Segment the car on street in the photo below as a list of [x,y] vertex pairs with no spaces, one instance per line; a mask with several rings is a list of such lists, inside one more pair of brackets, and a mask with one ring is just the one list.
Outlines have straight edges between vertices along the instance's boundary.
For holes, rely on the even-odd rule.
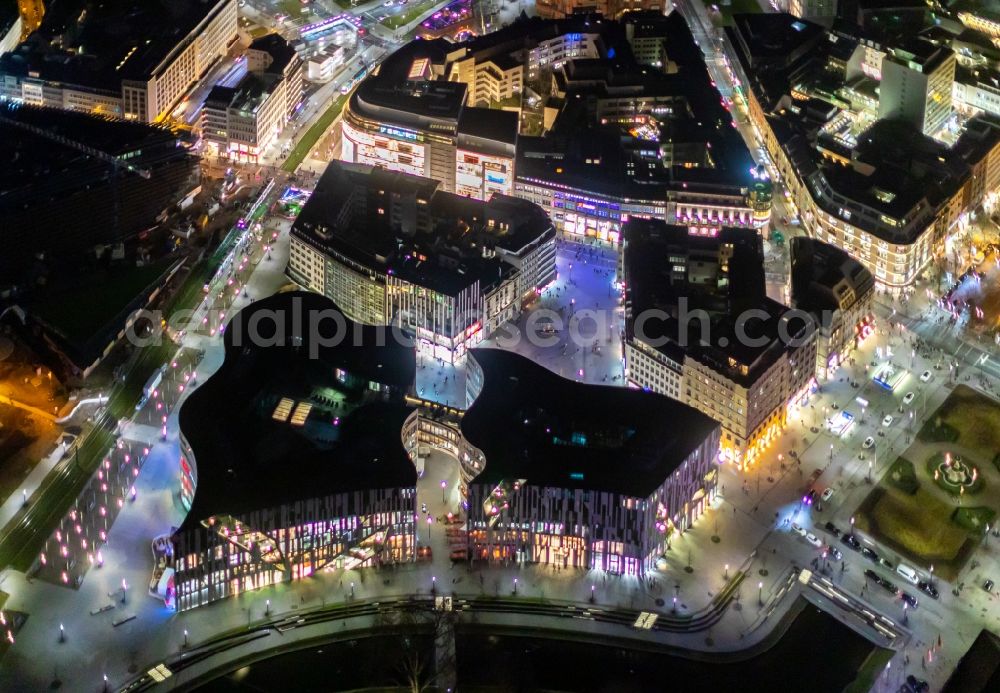
[[863,445],[863,449],[868,449],[875,445],[875,439],[870,436],[864,440]]
[[887,559],[879,555],[876,560],[878,564],[891,571],[894,570],[895,567],[893,563]]
[[907,604],[910,609],[916,609],[918,605],[918,601],[916,597],[907,593],[907,592],[900,590],[899,595],[902,601],[903,601]]
[[925,370],[920,376],[920,381],[925,383],[930,381],[933,376],[932,372],[929,370]]
[[796,523],[792,523],[791,526],[792,531],[800,535],[801,536],[805,537],[807,533],[805,529]]
[[907,392],[903,398],[903,404],[907,405],[911,403],[915,397],[915,392]]
[[803,503],[806,505],[811,505],[815,499],[816,493],[815,489],[811,489],[803,498]]
[[939,593],[936,587],[930,583],[926,581],[920,581],[917,586],[919,590],[923,592],[934,599],[939,599]]
[[861,545],[857,538],[852,534],[843,534],[842,542],[851,548],[857,551],[861,549]]
[[843,556],[842,552],[834,546],[827,546],[826,550],[829,557],[834,560],[842,560]]
[[866,546],[861,546],[860,551],[863,557],[877,564],[879,557],[875,551]]
[[913,675],[911,674],[906,677],[905,686],[901,690],[905,690],[911,693],[927,693],[930,689],[928,682],[924,680],[918,679]]
[[837,527],[833,523],[829,521],[825,523],[824,528],[829,532],[835,536],[841,536],[841,530]]
[[872,569],[867,569],[864,573],[866,577],[874,582],[890,593],[897,594],[899,591],[895,584],[871,570]]
[[805,539],[812,545],[818,548],[822,546],[822,541],[812,533],[810,532],[805,535]]
[[891,415],[887,415],[883,418],[882,422],[882,426],[887,427],[891,425],[893,421],[893,417]]
[[985,591],[992,593],[994,586],[994,581],[991,579],[986,579],[982,586]]
[[823,492],[821,496],[821,501],[829,501],[832,496],[834,495],[835,491],[832,487],[827,487]]

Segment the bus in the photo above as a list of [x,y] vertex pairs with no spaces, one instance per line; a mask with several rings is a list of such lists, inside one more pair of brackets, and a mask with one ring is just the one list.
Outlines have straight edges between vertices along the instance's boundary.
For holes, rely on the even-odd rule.
[[151,396],[155,393],[161,382],[167,366],[164,364],[151,375],[144,386],[142,392],[140,399],[136,405],[134,410],[139,411],[146,404]]

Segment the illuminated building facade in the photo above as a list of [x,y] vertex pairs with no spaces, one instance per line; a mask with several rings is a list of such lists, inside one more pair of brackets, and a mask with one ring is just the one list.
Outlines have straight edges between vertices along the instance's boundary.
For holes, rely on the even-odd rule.
[[[523,18],[496,32],[458,44],[437,40],[414,41],[393,54],[357,90],[344,113],[342,159],[439,180],[443,190],[483,200],[498,192],[526,199],[545,209],[560,233],[620,243],[621,225],[632,216],[673,220],[710,229],[725,225],[763,228],[769,218],[769,196],[752,174],[754,164],[721,97],[712,84],[699,49],[680,14],[633,13],[620,23],[592,14],[557,19]],[[632,57],[631,41],[670,46],[670,65],[658,70]],[[542,116],[541,130],[517,132],[527,85],[533,85],[529,99],[546,102],[532,114]]]
[[[191,0],[160,0],[143,4],[137,11],[130,5],[88,2],[78,25],[74,20],[73,32],[65,31],[60,13],[48,13],[37,31],[12,52],[0,57],[0,99],[64,109],[99,113],[151,123],[166,120],[183,96],[228,50],[237,37],[237,0],[218,0],[214,3]],[[173,26],[165,26],[164,21],[174,21]]]
[[791,270],[791,296],[793,307],[809,312],[814,318],[817,329],[816,345],[816,377],[821,382],[828,381],[847,358],[874,330],[874,316],[873,307],[875,284],[873,276],[862,264],[837,247],[807,237],[795,237],[790,242]]
[[302,64],[292,48],[276,33],[254,41],[246,57],[248,73],[235,87],[215,86],[209,93],[201,112],[202,135],[207,153],[238,161],[256,162],[275,139],[301,103],[302,89]]
[[351,319],[367,324],[400,326],[415,335],[420,353],[452,363],[463,360],[466,352],[506,322],[517,317],[523,305],[534,300],[541,288],[555,278],[555,230],[543,211],[528,201],[493,193],[488,202],[441,191],[437,181],[376,168],[334,162],[328,167],[292,229],[288,276],[302,286],[333,299]]
[[617,19],[629,12],[648,11],[654,11],[662,14],[664,10],[664,0],[538,0],[535,10],[538,16],[547,19],[556,19],[582,13],[596,13],[612,19]]
[[787,308],[768,298],[764,286],[762,240],[753,230],[723,228],[705,235],[690,227],[633,219],[626,225],[623,258],[626,305],[625,355],[627,384],[671,397],[708,415],[722,425],[721,449],[725,457],[741,464],[751,464],[781,432],[791,409],[795,408],[812,384],[816,354],[815,331],[810,323],[793,318]]
[[0,56],[12,50],[20,43],[23,24],[17,3],[11,2],[5,2],[0,8]]
[[[180,412],[182,467],[180,495],[190,512],[174,536],[175,608],[185,610],[272,584],[303,578],[323,569],[347,569],[412,561],[415,555],[416,469],[402,438],[403,427],[415,410],[405,402],[416,371],[413,350],[392,340],[383,328],[363,328],[344,321],[347,331],[360,339],[333,339],[339,327],[328,315],[335,307],[329,300],[313,294],[293,292],[275,295],[239,312],[226,331],[226,357],[222,367],[187,399]],[[326,321],[315,318],[326,310]]]
[[[844,100],[832,99],[829,86],[831,65],[843,64],[842,78],[857,86],[861,77],[880,82],[880,110],[892,89],[883,75],[895,49],[838,30],[829,33],[817,25],[786,15],[740,15],[725,32],[731,68],[742,85],[749,117],[788,193],[787,202],[795,209],[808,235],[844,250],[863,264],[878,284],[893,292],[911,285],[935,255],[943,252],[945,240],[961,228],[970,214],[1000,185],[998,121],[984,115],[971,120],[951,147],[923,135],[926,117],[919,124],[869,118],[850,111],[850,101],[856,101],[859,112],[867,109],[863,101],[851,99],[848,89]],[[954,56],[932,53],[924,56],[933,74],[948,82],[954,71]],[[832,60],[832,54],[850,55],[846,61]],[[941,101],[951,103],[951,87]]]
[[517,130],[517,113],[466,106],[468,87],[465,83],[438,79],[451,44],[443,39],[411,42],[382,62],[377,73],[363,80],[344,109],[341,159],[346,162],[365,164],[439,181],[443,190],[483,200],[495,192],[510,194],[513,188],[514,164]]
[[468,483],[468,551],[471,560],[505,564],[529,562],[606,571],[614,574],[641,575],[652,569],[675,535],[693,525],[717,493],[720,426],[706,416],[669,398],[629,389],[592,386],[566,380],[512,352],[476,348],[468,361],[467,390],[471,403],[461,422],[461,434],[484,455],[485,468]]

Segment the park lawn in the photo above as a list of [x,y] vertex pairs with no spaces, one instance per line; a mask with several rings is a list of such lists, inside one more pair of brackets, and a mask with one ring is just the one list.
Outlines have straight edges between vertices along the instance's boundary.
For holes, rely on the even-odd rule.
[[919,488],[919,482],[917,479],[915,469],[912,463],[903,457],[899,457],[891,468],[886,478],[890,482],[906,494],[913,495]]
[[983,460],[991,459],[1000,447],[1000,405],[988,397],[964,385],[959,385],[931,417],[921,434],[938,419],[958,432],[957,442],[980,453]]
[[954,523],[970,532],[981,536],[985,531],[987,526],[992,526],[996,513],[993,509],[981,506],[979,507],[961,507],[955,509],[952,518]]
[[380,23],[393,30],[400,28],[422,17],[423,14],[427,13],[441,1],[439,0],[425,0],[407,6],[403,12],[390,15]]
[[315,122],[295,146],[282,166],[283,171],[293,173],[298,167],[341,112],[347,99],[347,95],[340,95]]
[[906,495],[889,487],[874,506],[861,514],[858,520],[859,527],[879,538],[887,539],[901,549],[928,564],[942,564],[955,560],[968,536],[967,532],[952,521],[953,508],[922,488],[911,495]]

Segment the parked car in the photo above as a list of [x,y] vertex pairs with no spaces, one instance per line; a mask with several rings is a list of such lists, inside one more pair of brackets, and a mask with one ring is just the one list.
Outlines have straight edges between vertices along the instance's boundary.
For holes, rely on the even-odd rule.
[[899,591],[895,584],[871,570],[872,569],[867,569],[864,573],[866,577],[874,582],[890,593],[897,594]]
[[841,530],[829,521],[825,523],[824,528],[829,532],[835,536],[841,536]]
[[906,677],[905,684],[905,688],[913,693],[927,693],[930,689],[928,682],[924,680],[917,679],[914,675],[911,674]]
[[853,534],[844,534],[841,541],[851,548],[857,551],[861,549],[861,544]]
[[807,533],[805,529],[796,523],[792,523],[791,526],[792,531],[800,535],[800,536],[805,537]]
[[925,370],[920,376],[920,381],[925,383],[930,381],[932,379],[933,375],[930,370]]
[[827,550],[829,557],[836,561],[842,560],[843,556],[842,552],[834,546],[828,546],[826,550]]
[[886,427],[890,426],[893,422],[894,418],[890,415],[886,415],[883,419],[881,424],[885,427]]
[[930,583],[926,581],[920,581],[917,586],[919,590],[923,592],[934,599],[939,599],[939,593],[936,587]]
[[915,397],[915,392],[907,392],[903,398],[903,404],[907,405],[911,403]]
[[823,492],[821,496],[821,501],[829,501],[832,496],[834,495],[835,491],[832,487],[827,487]]
[[861,554],[867,559],[873,562],[878,562],[878,557],[877,553],[873,550],[866,546],[861,546],[860,549]]
[[804,505],[811,505],[815,499],[816,493],[815,489],[811,489],[809,492],[804,495],[803,500]]
[[994,586],[994,581],[991,579],[986,579],[982,586],[985,591],[992,593]]
[[896,567],[896,572],[913,585],[917,585],[919,582],[919,578],[915,569],[905,564],[901,563]]
[[812,545],[818,548],[823,545],[822,541],[812,533],[810,532],[805,535],[805,539]]
[[907,604],[910,609],[916,609],[918,605],[918,601],[916,597],[907,593],[907,592],[900,590],[899,595],[902,601],[903,601]]
[[870,436],[864,440],[863,445],[863,449],[868,449],[875,445],[875,439]]

